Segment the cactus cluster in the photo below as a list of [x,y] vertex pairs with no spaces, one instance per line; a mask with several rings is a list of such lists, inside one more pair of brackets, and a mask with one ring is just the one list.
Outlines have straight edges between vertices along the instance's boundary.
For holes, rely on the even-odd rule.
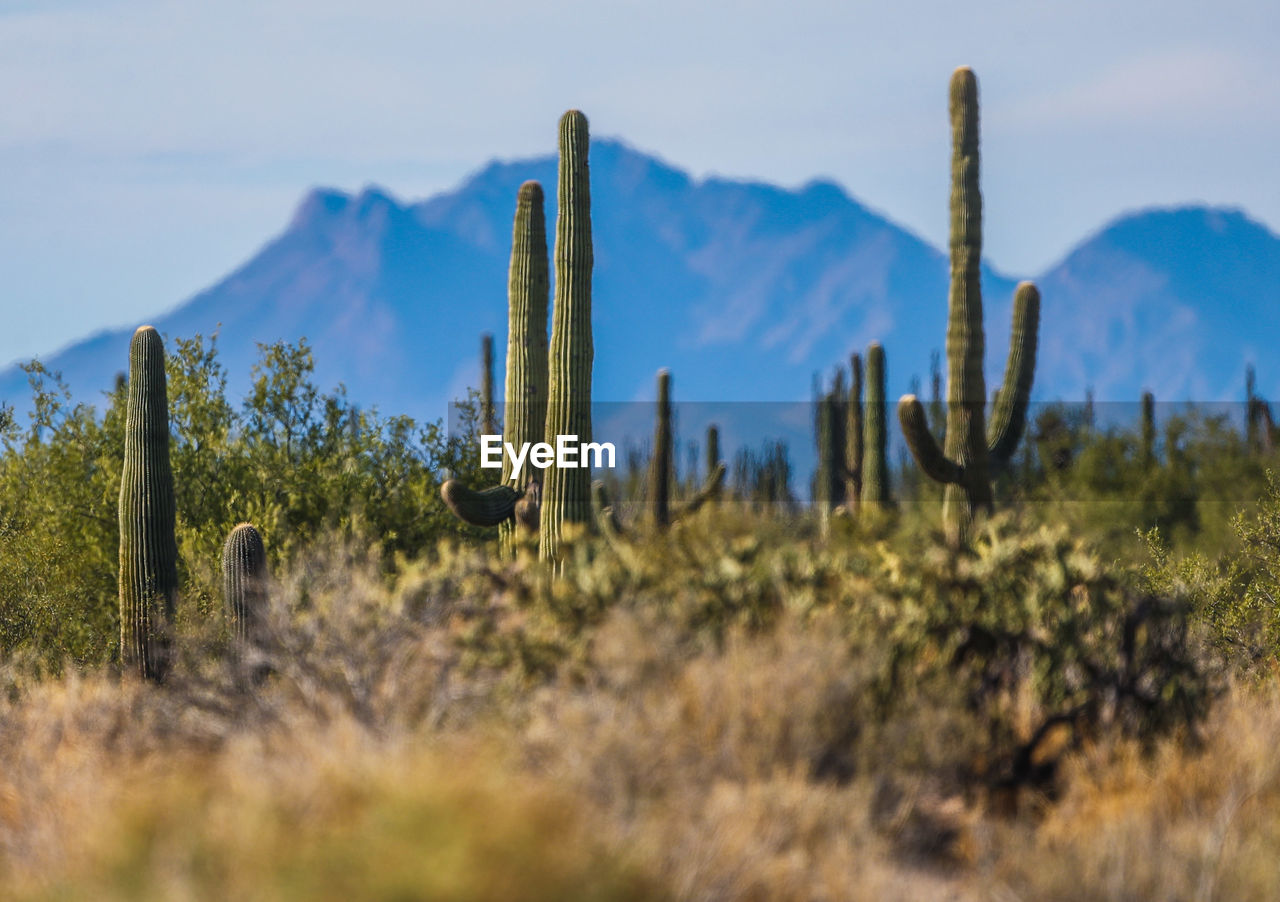
[[[509,323],[506,386],[506,441],[516,446],[545,440],[554,445],[556,435],[577,435],[579,443],[591,442],[591,378],[593,361],[591,294],[593,262],[590,211],[588,122],[581,112],[570,109],[559,121],[558,213],[554,254],[556,291],[550,348],[546,338],[548,282],[546,239],[542,189],[535,181],[522,185],[517,205],[509,281]],[[526,468],[518,484],[513,485],[505,462],[502,484],[483,491],[473,491],[454,479],[443,484],[441,492],[446,503],[459,518],[478,526],[501,526],[505,545],[511,541],[516,523],[538,529],[541,557],[552,560],[557,557],[565,523],[589,524],[591,505],[589,472],[582,468],[560,469],[553,465],[540,474]]]
[[845,393],[843,372],[838,370],[831,390],[818,398],[816,416],[819,458],[815,484],[815,499],[824,518],[842,506],[853,515],[865,510],[883,509],[891,503],[887,444],[885,386],[885,354],[880,342],[871,342],[864,358],[856,353],[851,355],[849,390]]
[[985,354],[980,277],[982,216],[979,183],[979,134],[977,81],[971,70],[965,66],[954,72],[950,86],[950,111],[953,141],[951,198],[949,319],[946,340],[947,372],[947,416],[944,448],[940,448],[929,429],[924,408],[914,395],[903,396],[898,405],[899,420],[913,457],[927,476],[945,484],[943,514],[945,534],[953,548],[966,545],[976,517],[993,507],[988,461],[1008,462],[1022,436],[1034,373],[1040,297],[1033,283],[1021,282],[1015,293],[1012,338],[1003,382],[995,401],[990,425],[985,423],[986,393],[983,368]]
[[171,656],[171,629],[178,592],[175,495],[169,452],[169,426],[164,347],[159,333],[150,325],[139,327],[131,339],[124,447],[124,458],[118,508],[120,540],[119,553],[120,658],[123,667],[147,679],[162,681],[169,668]]
[[[120,660],[123,671],[158,682],[164,679],[172,664],[172,627],[178,592],[175,489],[169,453],[170,437],[164,347],[157,329],[147,325],[137,328],[130,343],[128,380],[116,389],[125,391],[126,407],[123,464],[118,510],[120,539],[119,554]],[[224,545],[222,563],[224,597],[229,633],[238,643],[252,637],[266,599],[266,557],[261,537],[253,525],[242,522],[231,531]]]
[[[661,530],[713,501],[720,494],[727,471],[725,464],[719,459],[719,432],[715,425],[708,426],[707,439],[706,479],[703,486],[682,504],[673,509],[671,485],[674,480],[674,446],[671,404],[671,374],[663,368],[657,374],[657,397],[655,407],[655,432],[648,479],[648,501],[654,527]],[[610,536],[619,535],[624,531],[603,481],[596,481],[592,487],[596,521],[602,532]]]

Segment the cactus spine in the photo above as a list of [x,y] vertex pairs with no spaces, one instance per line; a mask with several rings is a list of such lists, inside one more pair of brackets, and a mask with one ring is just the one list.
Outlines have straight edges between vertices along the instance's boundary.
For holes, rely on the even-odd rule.
[[238,642],[249,641],[255,636],[261,623],[267,596],[267,576],[265,548],[260,533],[251,523],[239,523],[229,534],[223,547],[222,562],[224,604],[232,638]]
[[126,671],[133,670],[145,679],[163,680],[170,663],[170,627],[174,614],[178,586],[174,488],[169,453],[169,431],[164,348],[159,334],[152,326],[141,326],[131,340],[123,467],[119,501],[119,593],[121,632],[121,662]]
[[870,509],[883,508],[890,500],[887,454],[886,406],[885,385],[885,356],[883,348],[878,342],[872,342],[868,348],[866,356],[866,408],[864,416],[864,456],[862,472],[862,505]]
[[946,350],[948,369],[945,451],[939,448],[927,424],[923,406],[913,394],[899,400],[899,418],[909,447],[920,468],[931,478],[945,483],[943,512],[944,528],[949,543],[955,548],[967,544],[975,516],[992,509],[992,493],[988,470],[988,457],[1004,462],[1011,456],[1023,431],[1034,371],[1039,315],[1039,292],[1031,282],[1020,283],[1015,294],[1013,333],[1001,392],[997,398],[989,431],[985,426],[984,340],[980,278],[982,216],[979,183],[979,135],[977,81],[970,68],[961,67],[951,76],[950,111],[953,141],[950,240],[951,279]]
[[[591,380],[593,357],[591,301],[593,258],[590,212],[588,121],[580,111],[570,110],[560,119],[559,138],[558,210],[555,247],[556,288],[549,356],[549,384],[545,434],[550,439],[563,435],[575,435],[580,443],[591,442]],[[590,472],[584,468],[559,468],[553,464],[545,470],[540,516],[540,557],[549,560],[557,560],[565,524],[585,524],[590,522],[592,505]]]
[[[504,440],[517,447],[542,440],[546,417],[547,389],[547,320],[549,285],[543,191],[536,181],[525,182],[519,190],[514,224],[508,284],[509,317],[505,385]],[[521,507],[537,505],[539,470],[525,466],[516,482],[512,480],[510,459],[504,454],[500,485],[477,492],[452,479],[440,489],[448,507],[463,521],[480,526],[499,525],[501,546],[510,549],[517,521],[537,528],[537,514]]]

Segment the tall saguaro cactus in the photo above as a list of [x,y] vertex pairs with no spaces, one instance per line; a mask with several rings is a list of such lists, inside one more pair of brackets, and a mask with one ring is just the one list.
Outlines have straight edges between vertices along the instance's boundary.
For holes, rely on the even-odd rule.
[[263,617],[267,594],[267,569],[265,548],[259,531],[247,521],[234,527],[225,541],[222,557],[223,584],[225,611],[233,639],[242,642],[249,640],[255,635]]
[[920,468],[930,477],[946,484],[943,509],[944,529],[953,548],[967,543],[975,516],[993,507],[987,458],[1008,461],[1022,435],[1034,372],[1040,304],[1039,292],[1031,282],[1020,283],[1015,293],[1013,331],[1005,374],[989,428],[985,423],[986,390],[983,369],[985,353],[980,279],[982,204],[979,186],[979,133],[977,81],[968,66],[954,72],[950,85],[950,109],[953,148],[951,193],[949,318],[946,339],[947,371],[947,420],[944,452],[929,431],[923,406],[913,394],[902,397],[897,410],[907,443]]
[[867,349],[866,368],[864,425],[861,504],[870,509],[882,508],[890,502],[889,473],[887,458],[887,444],[885,378],[885,355],[883,347],[877,342],[872,342]]
[[[588,121],[580,111],[570,110],[560,119],[559,136],[558,210],[555,247],[555,297],[549,359],[549,384],[545,436],[550,443],[562,435],[575,435],[580,443],[591,442],[591,382],[593,358],[591,303],[593,256],[590,209]],[[590,472],[584,468],[560,468],[553,463],[545,472],[541,505],[540,532],[540,557],[551,560],[557,559],[565,524],[588,524],[592,513]]]
[[121,663],[126,670],[133,670],[145,679],[162,680],[170,667],[170,629],[175,609],[178,585],[174,486],[169,454],[169,428],[164,350],[160,334],[150,325],[139,327],[131,340],[123,467],[119,501],[119,595],[121,630]]
[[[543,189],[537,181],[526,181],[519,189],[514,223],[508,283],[509,316],[505,384],[504,441],[517,447],[542,441],[546,422],[548,367],[547,334],[549,279]],[[538,488],[541,472],[527,465],[513,482],[510,457],[504,455],[500,484],[484,491],[473,491],[456,480],[447,481],[440,490],[448,506],[460,519],[477,526],[499,526],[501,545],[510,547],[517,521],[536,529]]]

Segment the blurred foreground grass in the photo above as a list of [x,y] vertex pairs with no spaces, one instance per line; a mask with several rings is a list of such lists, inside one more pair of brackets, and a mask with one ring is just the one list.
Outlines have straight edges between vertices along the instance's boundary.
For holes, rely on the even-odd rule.
[[[933,537],[885,523],[836,523],[825,541],[809,525],[732,510],[710,511],[664,535],[572,543],[567,577],[554,582],[528,557],[502,563],[486,549],[448,544],[388,572],[378,555],[330,542],[277,580],[264,636],[236,662],[230,661],[217,617],[188,617],[175,674],[164,686],[137,685],[103,670],[39,678],[10,660],[0,710],[0,897],[24,900],[131,899],[1272,899],[1280,897],[1279,697],[1274,683],[1264,549],[1250,573],[1155,553],[1143,568],[1122,566],[1060,528],[996,519],[968,555],[950,555]],[[1235,591],[1256,600],[1225,619],[1222,599]]]

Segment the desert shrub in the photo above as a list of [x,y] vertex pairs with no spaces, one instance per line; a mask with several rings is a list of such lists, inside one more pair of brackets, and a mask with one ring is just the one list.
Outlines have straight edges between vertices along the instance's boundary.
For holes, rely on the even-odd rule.
[[[248,396],[238,408],[226,396],[226,375],[218,360],[215,341],[170,339],[167,366],[182,591],[179,615],[200,620],[213,616],[221,603],[219,563],[224,536],[238,521],[253,520],[265,537],[271,566],[280,571],[323,539],[375,544],[388,570],[396,554],[419,554],[445,535],[471,534],[445,509],[437,490],[445,471],[466,475],[478,468],[473,402],[460,404],[459,430],[448,436],[439,422],[421,426],[404,417],[385,417],[350,402],[341,387],[327,394],[314,385],[312,353],[305,343],[264,345]],[[67,661],[87,666],[111,659],[117,644],[118,495],[123,456],[124,384],[105,396],[101,411],[86,403],[73,404],[58,377],[36,362],[28,367],[34,393],[27,427],[6,418],[0,434],[0,578],[0,657],[20,657],[37,671],[57,670]]]
[[1274,812],[1280,801],[1280,771],[1274,751],[1280,740],[1280,702],[1273,684],[1260,691],[1237,690],[1210,716],[1204,746],[1190,751],[1180,743],[1165,741],[1152,753],[1129,742],[1106,742],[1070,762],[1066,793],[1034,831],[1007,826],[1001,827],[1000,850],[991,869],[990,882],[1011,898],[1051,900],[1162,900],[1166,899],[1267,900],[1280,896],[1280,869],[1276,864],[1280,835]]

